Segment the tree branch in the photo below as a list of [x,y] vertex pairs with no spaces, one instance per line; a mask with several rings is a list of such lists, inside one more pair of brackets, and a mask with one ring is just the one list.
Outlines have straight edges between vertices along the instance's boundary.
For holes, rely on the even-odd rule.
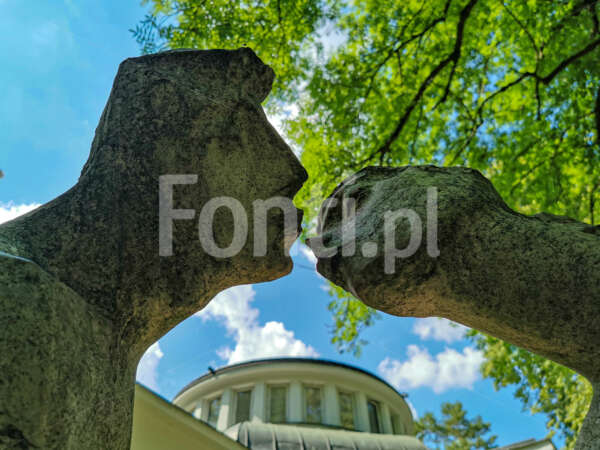
[[[390,150],[391,146],[398,138],[411,116],[412,112],[423,96],[428,87],[447,66],[452,63],[452,70],[442,96],[433,109],[446,100],[450,92],[450,87],[461,53],[465,24],[477,0],[471,0],[461,11],[457,27],[455,44],[451,53],[436,65],[421,84],[402,115],[393,131],[383,144],[365,158],[355,164],[355,167],[361,167],[378,155],[381,161]],[[519,84],[526,79],[533,78],[536,82],[537,118],[541,118],[541,98],[539,90],[539,84],[548,85],[554,78],[571,64],[596,49],[600,44],[600,37],[587,44],[584,48],[561,61],[547,75],[543,76],[537,73],[537,69],[533,72],[521,72],[517,78],[493,92],[480,103],[476,110],[476,115],[479,119],[474,125],[469,137],[465,142],[470,143],[475,133],[483,122],[483,111],[485,106],[498,95]],[[571,15],[576,15],[585,7],[596,4],[596,1],[588,1],[579,5]],[[600,113],[596,113],[597,123],[598,143],[600,141]],[[425,30],[412,36],[410,40],[421,36],[426,32]],[[454,162],[464,149],[464,145],[461,150],[454,155]],[[600,111],[600,101],[597,97],[596,110]],[[533,40],[532,44],[540,51],[538,46]],[[430,26],[438,20],[445,20],[439,17]]]
[[595,200],[595,194],[597,190],[600,186],[600,181],[597,181],[591,189],[590,194],[589,204],[590,216],[590,222],[593,227],[595,224],[594,218]]
[[461,147],[455,154],[449,164],[451,167],[457,161],[460,156],[464,151],[470,144],[475,136],[477,132],[483,123],[483,121],[476,121],[473,125],[470,132],[468,137],[464,140],[464,144]]
[[[461,11],[457,26],[456,39],[452,53],[441,61],[429,74],[421,84],[417,92],[410,102],[407,108],[400,118],[394,130],[382,146],[369,155],[368,157],[357,163],[357,166],[361,166],[378,155],[382,155],[389,152],[391,146],[399,136],[409,119],[412,112],[420,100],[431,83],[447,65],[454,61],[457,61],[460,56],[465,24],[473,8],[478,0],[471,0]],[[449,2],[445,5],[448,6]]]
[[[369,78],[369,82],[367,90],[365,94],[365,100],[370,95],[375,78],[381,69],[390,59],[395,54],[399,56],[402,49],[403,49],[409,44],[417,39],[419,39],[441,22],[446,20],[447,13],[452,0],[447,0],[442,15],[434,20],[426,27],[421,31],[412,35],[407,39],[398,44],[399,38],[397,39],[395,44],[392,49],[389,50],[386,56],[376,67]],[[421,12],[422,7],[409,22],[409,23]],[[400,35],[404,33],[406,26],[404,26]]]
[[586,8],[592,11],[598,3],[598,0],[583,0],[575,6],[569,15],[565,17],[554,25],[552,27],[550,31],[550,36],[556,36],[556,32],[561,29],[564,25],[565,21],[572,18],[577,16]]
[[562,144],[567,133],[568,129],[564,129],[560,136],[559,141],[556,145],[552,158],[550,160],[546,159],[543,159],[539,162],[533,166],[512,185],[510,192],[511,197],[517,187],[519,187],[525,180],[530,175],[540,167],[544,165],[547,162],[553,162],[557,155],[558,150]]
[[420,105],[419,113],[413,136],[413,138],[409,147],[408,158],[409,164],[411,164],[417,139],[418,137],[418,133],[423,115],[423,105],[421,101],[421,107]]
[[465,24],[477,0],[473,1],[470,1],[461,12],[457,29],[456,39],[453,51],[450,57],[452,64],[451,70],[443,95],[433,108],[435,110],[440,104],[445,102],[448,96],[450,88],[456,69],[459,60],[461,55]]
[[535,88],[536,99],[537,107],[537,112],[536,116],[537,120],[541,120],[541,100],[539,86],[539,80],[536,79]]
[[482,121],[482,115],[483,107],[496,96],[506,91],[512,87],[520,83],[531,75],[525,74],[521,74],[518,78],[508,83],[497,90],[484,99],[477,109],[476,113]]
[[580,58],[584,56],[592,51],[600,45],[600,37],[590,43],[580,51],[572,55],[559,63],[550,73],[543,77],[533,72],[526,72],[527,75],[534,77],[544,84],[548,84],[563,70],[570,64]]
[[528,78],[535,78],[537,82],[540,82],[547,85],[563,70],[570,64],[593,50],[600,45],[600,38],[588,44],[585,48],[563,60],[546,76],[541,76],[534,72],[527,72],[521,73],[519,77],[511,82],[503,86],[484,99],[477,109],[477,115],[481,118],[483,107],[491,100],[495,97]]
[[536,43],[534,38],[527,28],[524,25],[508,7],[504,2],[500,2],[504,8],[513,19],[520,27],[525,33],[530,41],[536,53],[536,60],[540,52],[540,50]]
[[600,86],[597,91],[594,112],[595,116],[596,134],[596,142],[599,148],[600,148]]

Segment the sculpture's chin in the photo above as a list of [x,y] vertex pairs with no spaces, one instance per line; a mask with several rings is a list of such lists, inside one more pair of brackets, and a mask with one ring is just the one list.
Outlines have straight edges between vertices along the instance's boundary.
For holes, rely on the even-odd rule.
[[283,248],[286,255],[289,255],[291,248],[296,241],[302,233],[302,225],[301,223],[303,212],[302,210],[298,210],[298,225],[296,228],[288,230],[284,230],[283,237]]
[[276,244],[272,247],[274,251],[266,256],[269,269],[273,270],[276,274],[273,279],[287,275],[293,270],[293,261],[290,255],[291,248],[297,240],[302,231],[301,223],[303,215],[303,211],[297,208],[297,221],[294,226],[286,229],[282,228],[276,239]]

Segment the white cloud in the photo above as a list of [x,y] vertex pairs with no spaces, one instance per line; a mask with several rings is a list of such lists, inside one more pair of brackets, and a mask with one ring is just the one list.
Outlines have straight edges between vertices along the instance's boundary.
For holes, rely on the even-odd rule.
[[233,349],[227,347],[218,349],[217,354],[220,358],[228,360],[228,364],[255,359],[281,356],[314,357],[319,356],[314,348],[295,338],[293,332],[286,329],[282,322],[271,321],[261,326],[258,320],[258,310],[250,306],[256,293],[251,286],[246,285],[231,288],[220,293],[212,300],[206,308],[195,314],[204,321],[214,319],[221,321],[225,326],[229,334],[233,336],[236,344]]
[[32,210],[40,206],[38,203],[24,204],[15,205],[13,202],[5,203],[0,203],[0,224],[11,220]]
[[309,262],[315,265],[317,264],[317,258],[313,252],[309,247],[305,245],[300,245],[300,250],[305,259]]
[[[300,260],[294,260],[295,267],[299,267],[306,270],[313,270],[317,277],[323,280],[325,279],[317,270],[317,264],[318,260],[313,251],[306,245],[301,243],[296,244],[296,251],[295,255],[301,254],[302,260]],[[325,285],[325,291],[328,293],[329,289],[328,285]],[[307,262],[309,263],[307,264],[302,261],[303,260]]]
[[300,158],[301,150],[293,145],[287,137],[286,128],[286,121],[295,119],[298,115],[300,110],[297,104],[291,105],[272,105],[268,112],[266,112],[269,121],[278,133],[286,142],[290,147],[296,156]]
[[413,404],[406,398],[403,400],[405,400],[410,410],[412,415],[415,420],[419,418],[418,412],[417,411]]
[[348,40],[348,33],[340,30],[336,23],[332,21],[327,21],[318,31],[319,40],[323,46],[324,54],[325,58],[327,58],[334,54],[338,48]]
[[413,328],[413,332],[418,335],[424,340],[428,339],[432,339],[449,343],[459,340],[463,338],[468,328],[443,318],[431,317],[429,318],[417,319]]
[[158,392],[158,377],[157,370],[159,362],[164,355],[160,348],[159,343],[155,341],[146,351],[138,364],[136,376],[136,380],[150,389]]
[[194,315],[204,320],[215,319],[222,320],[230,334],[241,328],[247,328],[256,323],[258,319],[258,310],[250,307],[250,302],[254,300],[255,292],[251,285],[238,286],[222,291],[214,298],[210,302],[204,309]]
[[408,359],[402,362],[388,357],[381,362],[378,367],[379,373],[398,389],[411,389],[425,386],[431,388],[435,393],[440,393],[451,388],[472,388],[475,381],[479,380],[479,369],[484,359],[482,352],[472,347],[465,347],[461,353],[453,349],[447,348],[442,352],[432,357],[427,349],[410,344],[407,349]]
[[285,129],[285,121],[295,119],[299,114],[299,106],[296,104],[287,105],[279,106],[278,108],[272,107],[268,114],[268,118],[270,122],[277,131],[281,136],[286,136]]

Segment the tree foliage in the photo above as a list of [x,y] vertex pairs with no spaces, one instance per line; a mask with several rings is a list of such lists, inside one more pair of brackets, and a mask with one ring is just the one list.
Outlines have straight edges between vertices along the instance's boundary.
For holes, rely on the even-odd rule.
[[333,330],[331,342],[335,345],[340,353],[349,352],[353,353],[357,357],[361,355],[362,348],[367,342],[360,337],[363,329],[372,325],[379,316],[378,312],[359,301],[353,296],[338,286],[329,282],[329,293],[333,298],[327,306],[334,319]]
[[496,389],[509,386],[515,387],[515,397],[521,400],[524,409],[528,409],[532,413],[543,413],[548,417],[547,424],[552,436],[557,430],[565,439],[567,448],[574,448],[577,434],[582,424],[592,396],[592,388],[589,382],[569,369],[495,338],[471,331],[470,336],[484,353],[486,360],[482,367],[483,376],[492,378]]
[[438,420],[432,412],[427,413],[414,424],[419,438],[430,448],[449,450],[480,449],[484,450],[494,448],[497,436],[493,435],[489,436],[491,428],[489,423],[484,422],[480,415],[472,419],[467,418],[461,402],[443,403],[441,407],[442,418]]
[[[404,164],[434,162],[440,164],[466,164],[484,171],[511,206],[525,212],[545,210],[595,222],[599,217],[593,201],[600,188],[598,163],[598,121],[600,68],[598,64],[600,37],[597,1],[471,0],[413,0],[346,2],[331,0],[228,2],[221,0],[152,0],[153,11],[133,32],[146,52],[168,47],[226,47],[251,46],[279,74],[274,99],[298,99],[302,113],[290,123],[290,136],[303,151],[302,160],[312,176],[302,193],[303,202],[317,184],[322,192],[329,192],[341,178],[369,164]],[[335,51],[324,53],[319,31],[328,25],[345,38]]]
[[318,39],[317,30],[325,21],[334,20],[338,13],[336,3],[323,0],[290,0],[235,2],[220,0],[142,0],[143,4],[152,4],[152,10],[132,31],[143,52],[151,53],[172,48],[228,48],[233,49],[245,46],[252,48],[260,57],[274,69],[277,76],[270,101],[293,101],[298,99],[299,87],[307,81],[314,65],[314,60],[322,51],[322,46]]
[[[597,203],[600,187],[600,0],[387,0],[276,0],[232,2],[221,0],[148,0],[154,9],[132,32],[144,51],[181,47],[220,48],[252,47],[279,75],[266,109],[276,110],[286,102],[294,102],[300,111],[286,120],[287,138],[302,151],[301,160],[311,176],[297,197],[310,229],[322,200],[343,178],[367,165],[399,165],[410,164],[467,165],[484,172],[510,206],[524,214],[542,211],[566,215],[595,225],[600,219]],[[570,436],[580,423],[592,392],[584,381],[567,370],[507,344],[479,335],[478,342],[488,359],[483,373],[496,381],[496,386],[517,385],[517,395],[525,406],[548,415],[548,427]],[[360,331],[376,318],[372,311],[340,290],[332,286],[333,340],[341,350],[360,351]]]

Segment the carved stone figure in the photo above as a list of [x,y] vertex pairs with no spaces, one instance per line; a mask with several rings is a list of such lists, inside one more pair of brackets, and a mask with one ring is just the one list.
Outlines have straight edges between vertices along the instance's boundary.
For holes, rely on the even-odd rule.
[[[440,168],[433,166],[391,168],[367,168],[344,181],[334,192],[321,210],[320,236],[309,241],[319,258],[317,270],[336,284],[351,292],[369,306],[394,315],[418,317],[438,316],[447,318],[505,340],[569,367],[586,377],[594,386],[595,395],[578,441],[578,449],[600,449],[600,229],[568,218],[544,214],[529,216],[517,213],[508,207],[489,181],[476,170],[460,167]],[[344,198],[347,206],[354,199],[357,214],[343,215]],[[353,229],[357,236],[353,244],[343,237]],[[348,252],[348,245],[355,245],[356,253]]]
[[[172,327],[207,304],[221,290],[236,285],[271,280],[287,274],[293,265],[286,251],[299,231],[284,226],[284,214],[276,209],[269,210],[265,256],[254,256],[253,201],[278,196],[292,198],[307,177],[295,156],[267,120],[260,104],[269,93],[275,73],[247,48],[231,51],[173,51],[129,59],[121,64],[92,145],[90,156],[76,185],[61,196],[30,213],[0,226],[0,448],[89,449],[125,449],[129,447],[136,365],[146,349]],[[247,241],[237,254],[224,259],[208,255],[199,241],[198,213],[211,199],[225,196],[238,200],[248,215]],[[189,175],[187,183],[172,186],[172,209],[195,210],[180,220],[167,221],[165,230],[159,227],[159,177],[166,175]],[[226,209],[214,212],[213,240],[225,248],[234,235],[234,220]],[[159,256],[159,239],[169,243],[168,226],[172,226],[172,256]],[[169,190],[161,191],[161,201],[170,202]]]

